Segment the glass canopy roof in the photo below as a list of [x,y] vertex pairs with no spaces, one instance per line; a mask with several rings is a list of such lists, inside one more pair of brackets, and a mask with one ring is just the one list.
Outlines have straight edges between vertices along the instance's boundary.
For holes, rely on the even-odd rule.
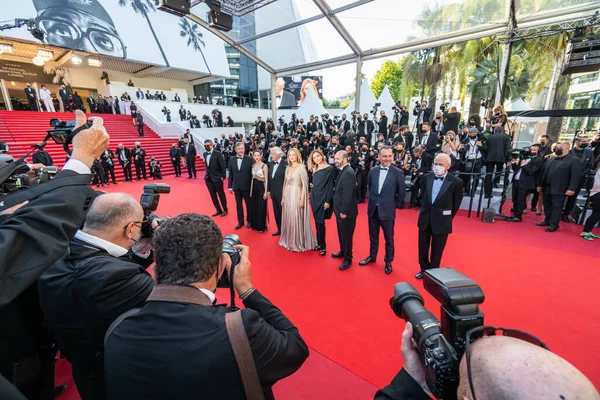
[[[231,45],[254,60],[267,71],[280,75],[297,73],[340,65],[355,63],[360,59],[368,60],[441,45],[507,33],[511,6],[515,11],[517,30],[520,23],[526,23],[528,28],[547,25],[583,15],[592,15],[598,8],[598,0],[353,0],[278,0],[242,17],[235,17],[233,30],[225,33],[209,29]],[[203,2],[192,9],[196,22],[204,21],[208,8]]]

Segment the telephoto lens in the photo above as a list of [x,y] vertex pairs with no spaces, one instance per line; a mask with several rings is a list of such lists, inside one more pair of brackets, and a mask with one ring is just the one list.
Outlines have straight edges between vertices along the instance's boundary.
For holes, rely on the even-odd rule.
[[[223,241],[222,252],[228,254],[231,259],[231,271],[233,274],[234,267],[239,263],[240,259],[240,254],[238,250],[234,248],[234,246],[242,244],[240,238],[235,234],[228,234],[223,237]],[[232,288],[232,283],[229,277],[227,271],[224,271],[220,279],[218,280],[217,285],[218,288]]]

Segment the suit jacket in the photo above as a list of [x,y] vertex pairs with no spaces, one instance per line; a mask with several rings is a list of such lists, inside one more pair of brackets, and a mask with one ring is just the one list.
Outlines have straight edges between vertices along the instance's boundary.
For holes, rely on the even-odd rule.
[[59,91],[59,95],[61,98],[64,104],[68,102],[68,93],[66,89],[60,89]]
[[421,157],[421,165],[419,169],[419,172],[426,173],[431,172],[434,159],[434,158],[431,154],[427,153],[424,152]]
[[432,398],[427,395],[421,387],[408,373],[405,369],[401,369],[397,375],[393,379],[391,383],[376,393],[374,399],[377,400],[429,400]]
[[137,148],[133,148],[132,154],[134,158],[135,163],[137,163],[144,164],[146,155],[146,151],[142,148],[141,147],[139,148],[135,147]]
[[209,179],[215,182],[220,182],[226,178],[226,167],[224,159],[222,153],[214,149],[210,158],[210,163],[207,163],[208,152],[205,152],[203,156],[206,166],[206,170],[205,179]]
[[[107,339],[105,354],[105,375],[107,398],[186,399],[194,397],[193,393],[201,393],[203,399],[224,399],[233,400],[246,398],[238,366],[229,340],[225,323],[225,314],[230,310],[221,306],[212,306],[206,295],[195,288],[179,287],[193,298],[187,303],[149,300],[138,313],[123,320]],[[308,357],[309,351],[298,330],[286,316],[256,289],[243,301],[245,308],[241,312],[242,320],[250,346],[259,379],[266,399],[274,399],[271,386],[281,379],[294,373]],[[158,289],[169,285],[158,285]],[[142,372],[139,365],[145,366]]]
[[368,213],[369,217],[373,217],[376,209],[380,220],[394,220],[396,217],[396,206],[404,203],[405,193],[405,182],[404,173],[398,168],[394,166],[390,166],[380,192],[379,191],[379,179],[381,172],[381,168],[377,167],[370,169],[368,179],[369,196],[368,209]]
[[443,132],[445,134],[449,131],[451,130],[458,134],[459,120],[460,122],[461,114],[458,112],[452,113],[444,112],[443,117],[444,121],[444,125]]
[[350,121],[346,120],[341,120],[338,128],[341,130],[343,130],[344,133],[348,132],[351,128],[351,124]]
[[511,147],[511,141],[510,137],[506,134],[493,134],[488,137],[483,146],[482,149],[486,155],[484,160],[487,162],[495,162],[499,163],[501,162],[506,163],[508,160],[508,153]]
[[144,99],[144,93],[141,91],[137,91],[136,93],[136,97],[138,100],[143,99]]
[[181,153],[180,149],[176,147],[177,148],[171,148],[169,154],[171,161],[180,162],[181,157]]
[[379,133],[381,133],[387,136],[387,130],[388,120],[387,116],[382,116],[384,117],[381,117],[378,123],[379,127]]
[[27,99],[30,99],[31,95],[33,95],[33,99],[35,99],[37,98],[37,94],[35,90],[32,88],[25,88],[24,91],[27,97]]
[[[527,164],[521,167],[522,172],[521,172],[518,183],[518,187],[525,190],[532,190],[536,188],[538,176],[542,169],[544,164],[543,160],[539,157],[535,157]],[[515,172],[516,173],[519,168],[517,168]]]
[[[558,161],[561,165],[554,173],[551,180],[550,191],[550,195],[564,195],[567,190],[576,191],[580,181],[581,163],[579,159],[567,154],[563,159]],[[538,180],[538,187],[547,187],[545,183],[545,179],[553,163],[557,162],[556,157],[552,157],[545,162],[541,173]]]
[[282,93],[282,97],[280,105],[280,107],[288,108],[291,107],[296,107],[297,103],[294,95],[284,90]]
[[281,158],[276,172],[274,178],[273,176],[274,162],[270,162],[268,165],[269,171],[268,187],[267,191],[271,193],[271,197],[277,200],[277,201],[281,201],[282,197],[282,193],[285,179],[285,173],[287,166],[287,164],[283,158]]
[[92,97],[88,97],[87,100],[86,100],[90,107],[90,112],[94,111],[93,110],[93,107],[96,103],[95,99]]
[[181,149],[181,153],[185,158],[187,163],[189,163],[195,161],[195,158],[197,154],[197,151],[194,144],[190,143],[186,144],[188,145],[184,145]]
[[[424,151],[428,153],[433,156],[433,155],[439,151],[441,147],[440,142],[438,137],[434,132],[430,131],[429,134],[426,144],[424,146]],[[419,143],[417,144],[421,144],[423,139],[424,134],[419,139]]]
[[123,152],[125,153],[126,161],[131,161],[131,156],[132,156],[131,152],[128,148],[124,147],[123,149],[119,149],[117,148],[115,152],[120,163],[121,162],[122,162],[121,156],[121,152]]
[[40,163],[46,166],[53,166],[53,161],[49,153],[48,153],[44,151],[40,152],[37,152],[32,155],[32,162],[35,163]]
[[355,173],[351,167],[348,165],[343,168],[338,175],[334,190],[333,205],[336,217],[340,218],[340,214],[345,214],[347,218],[355,218],[358,214],[358,205],[356,195],[356,178]]
[[425,175],[422,181],[423,202],[420,211],[418,222],[418,226],[421,231],[431,227],[434,234],[448,234],[452,233],[452,221],[460,207],[463,196],[463,181],[459,178],[448,173],[445,178],[437,197],[432,203],[432,190],[434,178],[433,174]]
[[238,169],[237,160],[238,160],[237,156],[233,156],[230,158],[228,168],[230,173],[228,183],[228,188],[237,191],[244,191],[249,192],[250,190],[252,178],[252,171],[253,159],[245,154],[242,159],[241,167],[242,168]]

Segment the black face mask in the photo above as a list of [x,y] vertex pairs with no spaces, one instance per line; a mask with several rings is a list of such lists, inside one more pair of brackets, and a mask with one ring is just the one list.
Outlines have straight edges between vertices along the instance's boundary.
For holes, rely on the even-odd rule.
[[207,145],[205,145],[204,148],[208,151],[210,152],[211,150],[211,146]]
[[556,156],[560,156],[564,154],[563,149],[561,148],[556,148],[554,152]]
[[137,145],[136,148],[140,148],[140,145]]
[[588,143],[581,143],[580,146],[583,150],[584,149],[588,147]]

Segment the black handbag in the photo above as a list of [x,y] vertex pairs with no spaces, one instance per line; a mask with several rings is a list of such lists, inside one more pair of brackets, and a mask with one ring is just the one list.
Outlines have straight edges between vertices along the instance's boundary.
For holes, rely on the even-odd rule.
[[333,208],[331,205],[330,207],[324,210],[324,217],[327,221],[327,219],[331,219],[333,214]]

